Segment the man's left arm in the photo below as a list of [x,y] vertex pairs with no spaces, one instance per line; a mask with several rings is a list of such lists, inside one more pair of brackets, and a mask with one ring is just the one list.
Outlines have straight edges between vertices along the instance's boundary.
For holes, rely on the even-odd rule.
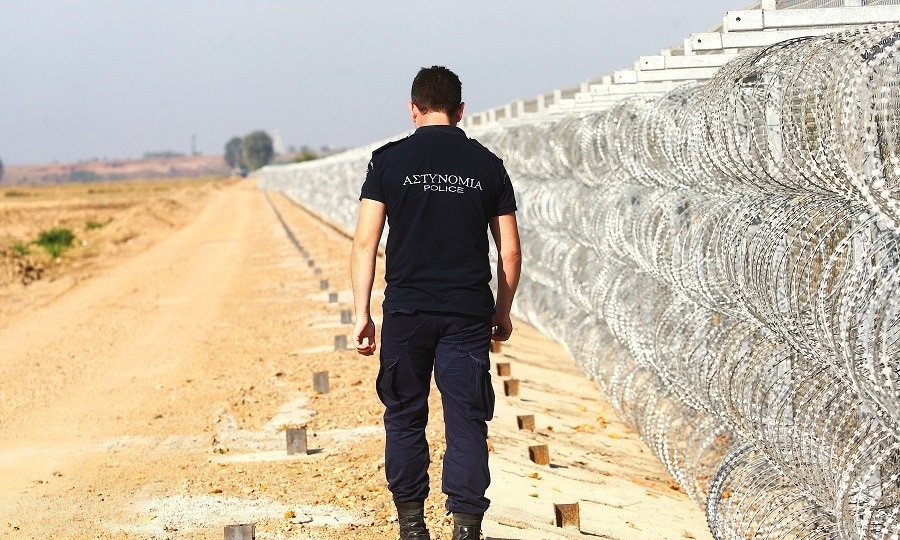
[[492,325],[495,329],[492,335],[493,341],[505,341],[509,338],[513,330],[510,313],[512,304],[520,277],[522,259],[520,241],[515,212],[493,217],[489,220],[489,226],[498,251],[497,278],[498,282],[496,304],[496,312],[493,318]]
[[371,199],[363,198],[360,203],[359,216],[351,253],[351,281],[353,290],[356,321],[353,332],[354,345],[359,353],[368,356],[374,354],[376,349],[375,328],[370,312],[371,294],[374,280],[377,252],[386,217],[386,208],[384,203]]

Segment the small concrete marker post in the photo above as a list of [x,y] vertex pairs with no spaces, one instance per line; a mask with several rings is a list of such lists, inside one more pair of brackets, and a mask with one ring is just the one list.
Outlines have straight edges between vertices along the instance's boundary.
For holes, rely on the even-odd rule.
[[493,353],[501,353],[502,351],[502,343],[498,341],[493,341],[493,339],[490,343],[490,352]]
[[328,280],[326,279],[322,279],[324,280],[320,280],[320,290],[327,290],[329,286]]
[[240,524],[238,525],[229,525],[225,527],[224,536],[225,540],[255,540],[255,524]]
[[517,397],[519,393],[519,379],[509,379],[504,381],[504,392],[505,396],[513,397]]
[[529,457],[531,461],[539,465],[549,465],[550,461],[549,454],[549,450],[547,445],[534,445],[528,447],[529,453]]
[[556,527],[572,529],[575,529],[581,532],[580,525],[580,516],[579,505],[577,502],[572,504],[554,504],[555,519]]
[[336,292],[329,292],[328,299],[329,303],[337,303],[338,301],[338,293]]
[[505,377],[509,377],[511,374],[511,367],[509,362],[501,362],[496,364],[497,372],[498,376]]
[[352,324],[352,314],[351,310],[345,309],[341,311],[341,324]]
[[534,415],[518,415],[517,420],[518,430],[526,430],[535,431],[535,422]]
[[313,259],[309,259],[308,262],[308,267],[313,268],[311,267],[315,267],[315,262]]
[[286,446],[288,455],[304,454],[308,454],[307,437],[306,427],[294,427],[292,428],[287,428],[285,432],[286,434]]
[[318,393],[325,394],[329,392],[329,375],[327,371],[325,372],[314,372],[313,377],[314,390]]
[[342,351],[347,349],[347,335],[336,335],[334,339],[334,351]]

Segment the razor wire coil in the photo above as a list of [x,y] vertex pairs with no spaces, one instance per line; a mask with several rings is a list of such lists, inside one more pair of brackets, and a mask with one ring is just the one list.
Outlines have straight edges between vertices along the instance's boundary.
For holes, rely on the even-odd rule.
[[[900,539],[900,86],[900,26],[880,25],[790,41],[737,57],[706,84],[688,83],[658,99],[630,98],[605,111],[535,118],[533,122],[484,129],[475,135],[503,158],[516,188],[525,267],[515,305],[516,313],[559,342],[595,381],[621,415],[632,423],[692,499],[704,507],[715,538],[789,538]],[[263,169],[261,187],[280,190],[348,229],[353,227],[359,189],[371,147],[319,162]]]

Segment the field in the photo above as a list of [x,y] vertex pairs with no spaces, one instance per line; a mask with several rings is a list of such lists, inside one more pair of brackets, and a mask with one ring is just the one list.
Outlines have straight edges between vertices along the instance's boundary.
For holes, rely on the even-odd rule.
[[[5,277],[0,290],[0,532],[10,538],[123,539],[221,539],[224,525],[254,522],[260,539],[395,539],[396,518],[383,475],[382,409],[373,389],[378,362],[335,347],[335,338],[350,333],[340,314],[352,302],[347,269],[348,239],[283,197],[258,191],[252,181],[213,179],[72,185],[0,190],[0,237]],[[497,407],[491,430],[492,507],[485,519],[485,537],[494,540],[554,540],[585,537],[576,531],[554,527],[553,503],[580,502],[582,531],[592,537],[623,540],[709,538],[701,511],[690,502],[632,430],[625,426],[560,347],[520,322],[511,341],[492,357],[492,363],[508,362],[521,387],[519,396],[504,396],[504,377],[494,376]],[[443,430],[439,393],[433,390],[428,435],[432,449],[431,487],[427,515],[434,539],[450,537],[440,487]],[[55,227],[73,231],[73,246],[54,257],[32,241]],[[285,450],[285,427],[306,426],[310,453],[288,456]],[[537,465],[529,459],[529,445],[548,445],[550,465]],[[318,394],[313,387],[313,373],[328,371],[330,391]],[[534,415],[535,431],[517,429],[517,415]],[[290,243],[285,227],[296,237],[304,252]],[[39,277],[22,268],[41,268]]]
[[[8,294],[12,284],[28,285],[35,281],[56,282],[64,278],[69,286],[85,278],[117,257],[135,253],[153,241],[158,235],[179,227],[208,196],[210,191],[231,184],[234,180],[211,177],[209,178],[46,185],[42,186],[0,186],[0,300],[0,319],[20,308]],[[60,228],[70,230],[75,237],[70,247],[56,257],[36,242],[42,232]]]
[[34,165],[8,165],[3,176],[4,186],[58,184],[62,183],[154,179],[195,178],[229,174],[229,169],[222,156],[202,156],[191,156],[155,157],[131,160],[105,160],[97,159],[73,163],[57,163]]

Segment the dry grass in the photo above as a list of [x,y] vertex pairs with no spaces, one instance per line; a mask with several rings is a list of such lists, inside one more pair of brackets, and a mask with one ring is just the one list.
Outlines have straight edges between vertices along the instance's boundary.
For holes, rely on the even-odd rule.
[[[42,186],[13,186],[0,190],[0,288],[21,284],[26,286],[40,279],[52,279],[87,268],[96,260],[113,255],[158,229],[175,227],[187,217],[186,210],[210,191],[236,181],[219,177],[206,178],[61,184]],[[71,248],[54,256],[35,244],[41,233],[56,228],[70,229],[76,236]]]

